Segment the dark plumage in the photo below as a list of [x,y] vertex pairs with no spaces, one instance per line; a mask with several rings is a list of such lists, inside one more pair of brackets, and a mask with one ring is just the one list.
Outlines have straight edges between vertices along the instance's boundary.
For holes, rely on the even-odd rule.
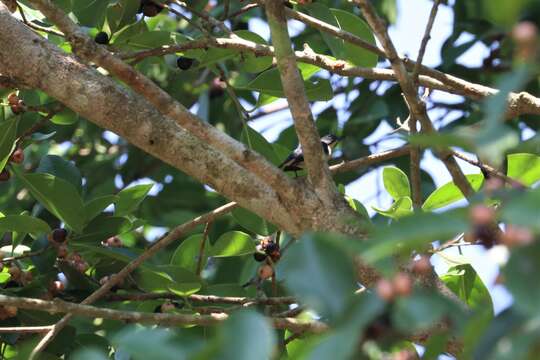
[[[304,158],[303,151],[300,144],[278,167],[286,171],[294,171],[296,172],[303,169],[304,165]],[[341,139],[336,136],[332,134],[328,134],[321,138],[321,143],[323,151],[328,158],[331,156],[333,147],[338,143]]]

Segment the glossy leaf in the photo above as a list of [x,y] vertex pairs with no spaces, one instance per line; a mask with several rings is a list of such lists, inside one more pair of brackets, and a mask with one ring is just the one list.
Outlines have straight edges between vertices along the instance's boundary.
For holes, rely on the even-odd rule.
[[132,229],[132,224],[130,220],[124,217],[108,216],[102,215],[96,217],[86,225],[83,231],[80,235],[74,237],[73,242],[99,243],[112,236],[119,235],[127,232]]
[[211,256],[216,257],[220,257],[239,256],[249,254],[255,252],[255,243],[251,237],[247,234],[243,232],[237,231],[230,231],[220,236],[213,246],[211,252]]
[[[423,211],[432,211],[443,207],[451,204],[460,200],[464,198],[463,195],[459,189],[453,182],[449,182],[439,188],[429,195],[422,206]],[[466,175],[466,177],[469,182],[474,190],[477,191],[482,186],[484,179],[483,174],[472,174],[470,175]]]
[[392,197],[396,200],[405,197],[409,197],[410,199],[411,194],[409,181],[407,175],[403,171],[398,168],[394,167],[385,167],[383,171],[383,181],[385,188]]
[[90,222],[92,220],[97,216],[106,208],[113,203],[117,202],[119,199],[119,197],[114,195],[106,195],[99,197],[95,198],[85,203],[84,208],[85,206],[86,222]]
[[[185,239],[177,248],[173,254],[170,261],[170,265],[178,266],[189,270],[195,273],[197,266],[198,258],[203,237],[203,234],[195,234]],[[207,261],[207,257],[209,252],[210,252],[208,238],[205,243],[205,251],[203,256],[202,265],[203,269]]]
[[51,230],[48,224],[42,220],[31,216],[25,215],[9,215],[4,217],[0,217],[0,232],[10,232],[31,233],[36,234],[49,232]]
[[398,219],[405,216],[412,215],[413,211],[412,201],[410,197],[403,197],[398,199],[391,205],[389,209],[385,210],[372,206],[372,208],[380,214],[384,216],[389,217],[394,219]]
[[53,175],[58,178],[60,178],[70,183],[77,189],[79,193],[82,191],[82,178],[79,169],[71,162],[66,160],[59,156],[53,155],[45,155],[40,161],[39,165],[36,170],[37,173],[47,173]]
[[4,168],[14,148],[16,138],[18,122],[18,117],[10,120],[0,123],[0,170]]
[[[243,53],[241,57],[241,70],[252,73],[257,73],[263,71],[268,68],[272,65],[272,57],[267,56],[257,57],[256,55],[249,53]],[[253,32],[248,31],[244,30],[240,30],[235,32],[235,34],[244,39],[260,44],[267,45],[266,41],[259,35]]]
[[509,154],[507,157],[507,175],[512,178],[523,183],[524,185],[529,186],[540,180],[540,156],[532,154],[522,153],[518,153],[514,154]]
[[276,227],[272,224],[263,219],[257,215],[245,209],[241,208],[237,208],[232,211],[232,215],[237,223],[245,229],[255,233],[261,235],[267,236],[276,231]]
[[135,211],[147,195],[153,186],[153,184],[143,184],[129,187],[124,189],[117,194],[118,198],[115,205],[115,216],[123,216],[131,213]]
[[461,264],[448,269],[446,274],[441,276],[441,280],[445,283],[447,287],[451,290],[465,303],[473,310],[487,310],[493,317],[493,304],[488,290],[474,269],[470,264]]
[[81,232],[83,228],[86,218],[83,203],[75,187],[70,183],[62,179],[49,174],[39,173],[28,174],[24,173],[22,169],[14,166],[13,168],[18,178],[30,192],[47,210],[67,224],[71,228],[77,232]]

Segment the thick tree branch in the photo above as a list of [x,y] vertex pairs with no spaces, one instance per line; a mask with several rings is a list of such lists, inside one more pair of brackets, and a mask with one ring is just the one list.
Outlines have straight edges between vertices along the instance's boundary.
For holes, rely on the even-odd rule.
[[275,56],[284,92],[287,98],[298,138],[303,150],[305,165],[307,169],[309,179],[325,202],[333,201],[337,192],[329,172],[321,145],[320,136],[317,131],[300,72],[297,66],[296,60],[287,28],[287,22],[284,11],[284,4],[280,1],[269,0],[265,4],[265,8],[271,33]]
[[[6,305],[15,306],[18,308],[45,311],[53,313],[69,313],[67,314],[95,318],[101,318],[122,321],[126,321],[152,325],[169,326],[189,325],[208,326],[216,325],[226,320],[229,316],[224,313],[218,313],[207,315],[192,315],[136,312],[132,311],[123,311],[103,308],[67,302],[57,299],[53,301],[47,301],[38,299],[21,297],[15,297],[0,295],[0,305]],[[293,318],[276,317],[270,319],[273,325],[277,329],[287,329],[293,332],[302,332],[321,333],[328,330],[328,326],[325,324],[316,320],[304,321]]]

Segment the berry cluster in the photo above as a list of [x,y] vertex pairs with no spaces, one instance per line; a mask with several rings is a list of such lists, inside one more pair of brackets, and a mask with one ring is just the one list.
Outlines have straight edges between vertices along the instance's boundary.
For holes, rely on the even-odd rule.
[[397,297],[405,297],[410,295],[412,291],[413,286],[413,282],[412,278],[409,274],[402,272],[398,272],[392,279],[388,279],[382,278],[377,281],[376,286],[376,291],[379,297],[389,302],[393,301]]
[[281,254],[280,252],[280,248],[279,244],[272,239],[272,237],[264,237],[256,247],[256,251],[253,255],[256,261],[261,262],[270,259],[272,263],[277,262],[280,258]]
[[68,235],[67,230],[61,228],[57,228],[52,231],[48,236],[48,240],[51,245],[56,248],[57,254],[57,259],[64,259],[74,268],[78,271],[82,273],[86,272],[89,267],[88,263],[81,257],[81,255],[74,251],[70,252],[67,247]]
[[20,99],[16,93],[12,93],[8,95],[7,100],[9,105],[11,109],[14,114],[19,114],[23,113],[27,110],[26,105],[22,99]]

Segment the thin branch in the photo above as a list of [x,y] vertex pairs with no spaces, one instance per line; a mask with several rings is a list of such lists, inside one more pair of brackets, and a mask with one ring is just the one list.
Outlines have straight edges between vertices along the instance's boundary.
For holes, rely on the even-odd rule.
[[[47,301],[33,298],[19,297],[0,295],[0,304],[15,306],[18,308],[45,311],[53,313],[67,313],[71,315],[83,316],[93,318],[101,318],[122,321],[136,322],[136,323],[166,326],[191,325],[206,326],[212,326],[221,323],[227,319],[228,315],[224,313],[216,313],[208,315],[193,315],[123,311],[110,309],[100,308],[93,306],[66,302],[59,299],[52,301]],[[326,324],[315,320],[307,321],[299,320],[292,318],[270,318],[271,321],[276,329],[287,329],[293,332],[304,332],[321,333],[327,331],[328,327]]]
[[199,250],[198,259],[197,257],[196,276],[200,276],[202,270],[202,266],[204,257],[205,245],[207,241],[208,237],[209,230],[212,223],[211,221],[210,221],[206,223],[203,234]]
[[29,21],[27,19],[23,9],[21,5],[17,3],[17,7],[19,12],[21,16],[22,21],[29,27],[37,31],[39,31],[54,35],[61,37],[64,37],[64,34],[55,30],[40,26]]
[[207,36],[210,36],[210,34],[204,27],[200,26],[197,22],[192,19],[191,19],[175,9],[166,4],[164,4],[153,2],[158,6],[166,9],[170,12],[183,19],[201,32]]
[[335,165],[330,167],[331,172],[334,174],[351,171],[355,170],[362,167],[366,167],[372,165],[391,159],[403,156],[409,154],[410,148],[409,146],[405,146],[398,148],[381,152],[363,157],[358,159],[352,160]]
[[48,325],[50,326],[31,326],[25,327],[27,326],[17,327],[0,327],[0,333],[16,334],[17,333],[38,333],[47,332],[51,330],[52,326]]
[[246,5],[241,8],[237,11],[228,16],[228,19],[232,19],[238,16],[243,14],[251,9],[259,7],[259,4],[255,3],[251,3],[251,4]]
[[[189,302],[209,303],[220,304],[243,305],[249,304],[258,305],[289,305],[299,303],[294,297],[277,297],[261,298],[239,297],[233,297],[209,295],[204,295],[194,294],[187,297]],[[143,301],[159,299],[185,299],[185,297],[177,295],[173,293],[127,293],[125,294],[111,294],[106,297],[107,300],[112,301]]]
[[276,59],[284,92],[289,104],[297,135],[303,150],[305,164],[308,174],[308,178],[315,189],[325,200],[332,201],[336,194],[335,187],[326,164],[326,159],[321,147],[320,136],[317,131],[301,75],[298,69],[287,27],[287,22],[284,11],[285,5],[280,1],[268,1],[265,5],[266,12]]
[[430,40],[431,36],[430,34],[436,17],[438,8],[441,0],[434,0],[426,27],[424,35],[422,39],[421,44],[416,62],[413,69],[411,77],[414,83],[417,83],[418,75],[419,74],[424,55],[426,50],[428,41]]
[[16,261],[27,258],[40,255],[45,252],[48,248],[44,248],[36,251],[26,252],[16,256],[8,257],[1,259],[0,258],[0,262],[5,263]]
[[[231,202],[206,214],[200,216],[192,220],[177,227],[162,237],[140,255],[125,266],[121,271],[114,275],[97,290],[80,303],[84,305],[93,303],[108,293],[110,289],[119,284],[133,271],[145,261],[151,257],[160,250],[164,248],[171,243],[177,240],[187,232],[199,225],[206,223],[233,210],[238,205],[234,202]],[[67,324],[71,318],[72,314],[67,314],[61,320],[57,322],[51,330],[37,345],[32,352],[31,359],[35,359],[38,354],[42,351]]]

